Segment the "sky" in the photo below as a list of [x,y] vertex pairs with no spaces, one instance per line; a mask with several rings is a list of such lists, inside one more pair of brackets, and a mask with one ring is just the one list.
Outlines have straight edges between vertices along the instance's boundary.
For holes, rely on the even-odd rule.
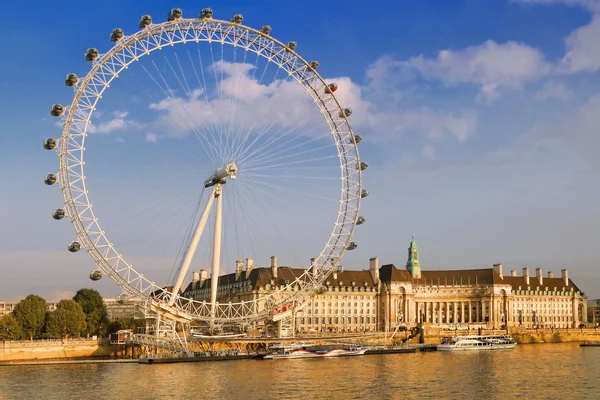
[[[234,13],[244,14],[244,24],[256,28],[269,23],[277,40],[298,42],[297,52],[308,60],[319,60],[319,74],[339,87],[335,94],[341,104],[354,110],[349,119],[354,131],[365,138],[359,146],[361,159],[369,163],[362,182],[370,194],[360,205],[367,222],[356,229],[357,249],[346,253],[341,263],[348,269],[367,269],[370,256],[403,268],[411,235],[416,235],[423,269],[486,268],[501,262],[505,269],[542,268],[544,273],[568,268],[570,277],[591,298],[600,297],[600,274],[597,270],[600,187],[597,183],[600,170],[596,149],[600,143],[600,0],[469,0],[402,2],[370,1],[368,7],[309,0],[297,3],[233,1],[212,5],[215,18],[228,20]],[[194,43],[153,54],[115,80],[94,113],[85,155],[90,195],[102,226],[140,271],[163,283],[169,280],[201,197],[203,181],[220,162],[212,159],[194,132],[216,132],[228,119],[239,132],[275,126],[268,134],[275,138],[300,132],[315,140],[295,148],[297,160],[310,159],[316,172],[311,178],[296,163],[276,170],[278,149],[250,161],[249,167],[264,167],[263,175],[241,174],[225,203],[223,272],[232,272],[236,258],[254,257],[261,266],[275,253],[284,264],[303,266],[321,249],[335,218],[340,175],[328,154],[335,150],[321,135],[327,131],[315,108],[290,80],[269,68],[261,81],[261,60],[214,46],[214,55],[204,51],[196,63]],[[65,247],[76,236],[68,220],[54,221],[49,214],[63,203],[59,188],[44,186],[42,176],[59,168],[56,154],[41,150],[45,137],[60,137],[60,122],[50,117],[48,108],[55,103],[70,104],[73,92],[62,83],[69,71],[85,77],[91,66],[82,59],[87,47],[96,47],[102,52],[110,49],[109,32],[119,26],[129,35],[136,31],[140,15],[149,14],[159,23],[173,6],[183,8],[184,17],[195,16],[200,9],[198,2],[130,1],[115,8],[77,1],[67,11],[48,2],[28,1],[39,17],[30,23],[7,12],[0,15],[1,44],[0,81],[0,165],[4,171],[0,202],[4,213],[0,227],[0,300],[13,301],[35,292],[52,301],[69,296],[82,287],[95,287],[106,297],[119,295],[119,289],[109,278],[93,284],[87,277],[95,264],[85,252],[70,254]],[[206,268],[210,259],[210,242],[203,240],[191,269]],[[198,65],[216,78],[204,85],[198,74]],[[16,0],[7,0],[6,9],[18,9]]]

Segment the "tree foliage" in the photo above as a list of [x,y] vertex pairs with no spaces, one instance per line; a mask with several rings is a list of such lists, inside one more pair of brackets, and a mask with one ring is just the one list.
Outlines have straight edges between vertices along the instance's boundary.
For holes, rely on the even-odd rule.
[[102,297],[99,292],[93,289],[80,289],[72,299],[81,305],[82,309],[86,316],[86,325],[87,327],[84,333],[91,335],[105,336],[109,322],[107,311]]
[[134,325],[134,320],[132,319],[121,319],[110,322],[108,326],[108,333],[110,334],[115,333],[120,330],[128,329],[132,329]]
[[46,309],[47,308],[45,300],[39,296],[35,295],[30,295],[15,305],[13,312],[13,316],[19,323],[23,331],[32,339],[40,336],[45,323]]
[[18,320],[11,314],[5,314],[0,320],[0,339],[5,340],[18,340],[23,338],[23,331],[21,326]]
[[58,304],[56,310],[48,313],[46,324],[46,333],[48,337],[55,338],[65,337],[69,335],[74,336],[78,336],[85,331],[86,325],[86,316],[79,304],[73,300],[61,300]]

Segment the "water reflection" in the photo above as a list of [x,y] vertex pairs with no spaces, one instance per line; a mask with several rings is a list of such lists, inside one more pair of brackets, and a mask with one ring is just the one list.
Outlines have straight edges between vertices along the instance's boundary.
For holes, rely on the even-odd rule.
[[258,360],[206,363],[153,365],[121,364],[26,366],[0,367],[0,399],[105,399],[120,398],[143,399],[169,398],[174,399],[510,399],[600,399],[600,348],[581,348],[575,344],[554,344],[550,345],[520,345],[513,351],[496,351],[465,353],[427,353],[368,356],[342,359],[308,360]]

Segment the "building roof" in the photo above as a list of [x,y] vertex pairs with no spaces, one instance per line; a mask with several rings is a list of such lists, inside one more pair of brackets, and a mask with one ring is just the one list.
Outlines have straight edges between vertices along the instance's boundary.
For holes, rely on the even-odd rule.
[[562,277],[554,278],[543,277],[542,285],[539,284],[538,279],[535,275],[529,277],[529,284],[527,284],[525,277],[505,275],[502,277],[492,268],[476,269],[454,270],[421,270],[421,278],[417,279],[413,278],[408,270],[400,270],[392,264],[382,265],[380,271],[380,275],[382,282],[411,282],[412,284],[449,285],[490,285],[494,284],[499,285],[503,284],[512,286],[512,290],[526,290],[529,286],[533,291],[537,287],[543,288],[548,287],[549,290],[563,290],[570,291],[572,287],[576,292],[580,290],[570,278],[566,286]]
[[[249,279],[253,288],[257,289],[271,283],[273,280],[275,285],[284,285],[292,282],[306,271],[305,269],[283,266],[278,268],[277,273],[277,277],[275,280],[271,267],[260,267],[252,269]],[[353,281],[358,286],[364,286],[365,284],[370,287],[374,287],[374,282],[370,272],[367,270],[358,271],[354,270],[343,270],[345,271],[332,273],[325,281],[326,284],[328,281],[331,286],[339,286],[341,281],[343,286],[350,286]],[[236,281],[236,273],[232,273],[219,276],[219,285],[226,285],[242,281],[246,281],[246,271],[242,271],[240,277]],[[211,284],[210,278],[200,282],[190,282],[183,293],[193,290],[205,289],[210,288]]]

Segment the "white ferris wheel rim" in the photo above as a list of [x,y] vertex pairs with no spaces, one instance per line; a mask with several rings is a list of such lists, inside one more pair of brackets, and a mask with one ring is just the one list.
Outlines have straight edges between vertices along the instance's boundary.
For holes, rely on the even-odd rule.
[[217,304],[216,314],[211,314],[210,302],[189,299],[176,294],[173,310],[165,310],[171,317],[179,315],[185,320],[212,321],[217,324],[242,323],[265,318],[272,307],[293,302],[301,302],[321,286],[341,258],[352,238],[356,225],[362,193],[362,180],[357,143],[346,115],[332,92],[324,93],[328,85],[310,64],[281,42],[253,28],[221,20],[181,19],[149,26],[119,40],[112,49],[95,60],[91,70],[76,86],[73,102],[64,115],[64,124],[59,149],[60,168],[58,174],[67,213],[83,248],[88,251],[101,271],[112,278],[124,293],[144,299],[153,311],[162,311],[151,304],[168,299],[171,293],[146,278],[124,259],[105,235],[99,224],[88,195],[84,172],[84,145],[91,116],[104,91],[121,71],[140,58],[163,47],[202,41],[239,46],[260,56],[284,70],[302,87],[320,109],[335,141],[341,170],[341,198],[336,220],[329,238],[316,259],[312,270],[307,269],[301,276],[266,295],[255,300],[237,303]]

